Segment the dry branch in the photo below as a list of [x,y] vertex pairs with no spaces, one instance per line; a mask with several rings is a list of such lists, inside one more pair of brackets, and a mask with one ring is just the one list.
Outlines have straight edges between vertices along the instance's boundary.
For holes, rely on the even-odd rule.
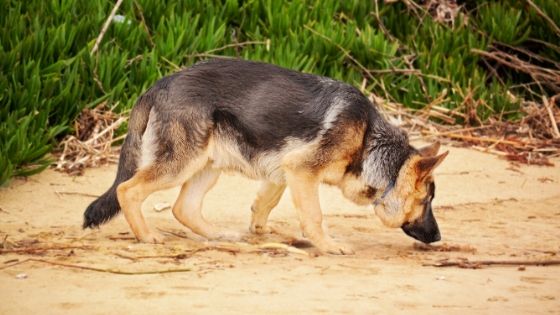
[[[445,143],[463,146],[499,155],[501,157],[514,162],[528,164],[553,166],[549,158],[560,155],[560,139],[556,135],[556,131],[560,122],[560,108],[554,105],[557,97],[543,99],[543,104],[538,104],[534,102],[523,102],[521,108],[523,118],[516,122],[501,120],[500,116],[490,118],[483,123],[476,115],[476,105],[467,105],[467,103],[480,102],[472,99],[468,100],[470,93],[465,96],[465,108],[475,106],[471,112],[465,113],[456,108],[451,110],[437,104],[437,99],[433,101],[431,106],[420,110],[414,110],[397,103],[389,102],[372,94],[370,98],[372,102],[382,107],[389,120],[409,130],[412,139],[419,138],[436,138]],[[466,125],[449,124],[453,121],[466,121]],[[438,124],[435,120],[445,121],[448,124]],[[473,121],[476,125],[470,125],[467,121]]]
[[475,247],[464,245],[452,245],[444,243],[439,245],[433,245],[416,242],[412,244],[414,250],[429,252],[465,252],[474,253],[477,251]]
[[530,0],[526,0],[526,1],[536,12],[539,16],[540,16],[548,23],[558,36],[560,36],[560,29],[552,19],[537,6],[534,2]]
[[101,195],[93,194],[78,192],[73,192],[59,191],[55,191],[56,194],[61,195],[76,195],[88,197],[95,198],[97,198]]
[[514,55],[512,55],[502,51],[493,51],[489,52],[473,48],[471,52],[482,56],[497,62],[518,71],[523,72],[531,76],[536,81],[542,84],[545,84],[556,92],[560,92],[560,70],[547,68],[535,65],[529,62],[523,60]]
[[170,273],[189,272],[193,270],[190,268],[167,269],[159,270],[137,271],[131,271],[109,268],[102,268],[87,266],[71,264],[56,262],[42,259],[30,258],[29,259],[6,266],[0,269],[5,269],[17,265],[29,262],[37,262],[57,266],[76,269],[86,270],[98,272],[117,274],[124,275],[138,275],[161,274]]
[[200,57],[220,57],[224,58],[225,57],[227,58],[227,56],[222,56],[217,55],[213,54],[213,53],[221,51],[229,48],[233,48],[242,47],[250,45],[266,45],[268,51],[270,44],[270,40],[265,40],[267,41],[247,41],[239,43],[235,43],[224,45],[224,46],[209,50],[202,53],[192,54],[186,56],[185,58]]
[[115,253],[115,256],[133,261],[137,261],[141,259],[165,259],[182,260],[188,258],[192,256],[192,254],[196,253],[198,251],[192,251],[187,254],[164,255],[152,255],[134,256],[130,256],[119,253]]
[[468,269],[478,269],[489,266],[545,266],[560,265],[560,260],[477,260],[471,261],[467,259],[461,259],[457,260],[443,260],[433,263],[423,264],[423,266],[444,267],[456,267]]
[[545,107],[549,116],[553,133],[554,138],[560,138],[560,132],[558,128],[556,120],[552,111],[552,109],[550,104],[547,98],[543,96],[542,98],[544,107]]
[[123,0],[117,0],[117,1],[110,14],[106,20],[99,35],[98,36],[94,45],[90,53],[92,55],[96,53],[98,49],[99,45],[105,34],[112,20],[121,4],[122,4]]
[[12,253],[23,254],[31,254],[39,252],[51,251],[55,250],[78,249],[91,249],[94,247],[90,246],[86,246],[66,245],[55,245],[57,246],[35,247],[23,247],[8,249],[0,249],[0,254]]

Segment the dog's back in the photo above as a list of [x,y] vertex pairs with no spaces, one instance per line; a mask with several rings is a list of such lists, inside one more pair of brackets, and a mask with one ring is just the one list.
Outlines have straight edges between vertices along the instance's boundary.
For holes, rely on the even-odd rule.
[[[198,131],[189,137],[201,145],[211,144],[211,158],[216,168],[237,170],[253,178],[267,179],[279,182],[283,180],[280,166],[282,157],[290,150],[328,136],[335,123],[339,124],[343,121],[347,124],[357,123],[363,124],[365,117],[378,114],[360,92],[350,85],[327,78],[293,71],[268,64],[238,60],[219,59],[199,63],[164,80],[164,84],[156,84],[155,89],[146,94],[157,93],[152,120],[163,122],[176,122],[180,125],[190,127],[187,132]],[[170,134],[157,142],[161,143],[174,136]],[[321,148],[326,151],[328,144],[333,141],[325,141]],[[165,130],[159,130],[159,134],[166,134]],[[167,145],[167,151],[173,145]]]
[[202,106],[217,124],[227,121],[235,124],[250,142],[266,149],[278,147],[288,137],[310,140],[316,137],[320,130],[325,129],[325,119],[333,119],[340,114],[349,119],[362,119],[371,107],[369,103],[359,91],[350,85],[324,77],[293,71],[268,64],[240,60],[218,59],[200,63],[179,73],[175,79],[175,99],[168,102],[169,106],[176,109],[185,106]]

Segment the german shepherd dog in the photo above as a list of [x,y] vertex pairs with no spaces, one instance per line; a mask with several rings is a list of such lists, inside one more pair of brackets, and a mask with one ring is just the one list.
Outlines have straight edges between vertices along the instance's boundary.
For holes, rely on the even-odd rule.
[[323,227],[318,192],[320,182],[338,186],[345,197],[360,205],[371,204],[384,224],[390,227],[401,227],[409,236],[426,243],[440,241],[440,234],[431,206],[435,188],[432,173],[449,152],[437,156],[438,143],[417,150],[410,145],[406,134],[386,121],[375,106],[357,89],[347,84],[324,77],[292,71],[269,64],[231,59],[220,59],[201,62],[160,80],[139,98],[131,113],[128,133],[122,147],[116,178],[109,190],[89,205],[84,214],[83,228],[98,226],[115,216],[121,208],[136,238],[141,242],[160,243],[163,237],[148,227],[141,212],[141,204],[152,192],[183,185],[172,211],[176,219],[195,233],[209,239],[228,239],[231,235],[208,223],[200,213],[204,196],[215,184],[222,171],[236,171],[263,182],[252,206],[251,232],[266,233],[269,213],[278,203],[286,187],[290,189],[304,235],[322,252],[334,254],[352,254],[351,248],[330,238]]

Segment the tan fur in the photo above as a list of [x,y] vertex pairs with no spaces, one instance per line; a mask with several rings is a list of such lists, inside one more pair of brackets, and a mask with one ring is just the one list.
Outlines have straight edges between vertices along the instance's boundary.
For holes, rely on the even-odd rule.
[[202,210],[203,200],[206,194],[216,183],[220,175],[220,170],[213,169],[210,162],[204,169],[200,171],[185,183],[183,184],[179,195],[173,208],[173,213],[176,219],[185,226],[194,232],[209,239],[235,239],[239,236],[233,232],[223,231],[207,222],[202,215]]
[[164,176],[157,176],[157,172],[163,172],[155,165],[151,165],[139,170],[131,179],[120,184],[117,189],[117,197],[125,216],[125,217],[137,239],[143,242],[154,243],[161,243],[163,239],[159,232],[154,231],[148,227],[141,212],[141,206],[145,199],[152,193],[156,191],[166,189],[180,185],[204,167],[208,160],[207,152],[204,152],[195,158],[177,174],[169,173]]
[[349,254],[354,253],[352,249],[346,245],[341,243],[337,243],[326,234],[322,225],[322,215],[319,203],[318,189],[319,185],[319,181],[316,175],[300,168],[299,170],[290,169],[286,169],[286,179],[287,183],[290,188],[294,204],[300,221],[301,227],[305,235],[317,248],[323,252],[337,254]]
[[277,205],[286,187],[286,184],[277,184],[268,181],[264,181],[251,208],[252,212],[252,216],[250,228],[250,231],[257,234],[262,234],[270,232],[266,225],[270,211]]
[[340,188],[344,196],[355,203],[359,205],[371,205],[374,201],[379,195],[378,193],[368,191],[364,186],[363,180],[359,177],[353,174],[346,174],[337,186]]
[[346,245],[334,241],[326,233],[322,225],[322,214],[319,202],[318,187],[321,182],[337,185],[341,183],[352,158],[361,147],[363,143],[363,134],[366,128],[362,125],[347,126],[339,136],[341,145],[322,153],[322,163],[317,163],[317,149],[318,141],[286,155],[283,165],[287,184],[290,189],[295,207],[297,211],[302,229],[307,237],[323,252],[339,254],[346,254],[353,253],[352,249]]
[[[420,217],[423,212],[423,207],[421,203],[427,195],[426,184],[433,180],[432,172],[443,160],[447,156],[448,151],[436,157],[425,157],[418,155],[413,156],[405,162],[399,173],[397,181],[387,199],[391,199],[395,195],[394,200],[399,200],[400,204],[392,206],[400,208],[399,210],[389,209],[386,203],[378,205],[375,209],[377,215],[386,226],[391,227],[399,227],[408,222],[412,222]],[[427,169],[419,166],[429,160],[431,161]]]

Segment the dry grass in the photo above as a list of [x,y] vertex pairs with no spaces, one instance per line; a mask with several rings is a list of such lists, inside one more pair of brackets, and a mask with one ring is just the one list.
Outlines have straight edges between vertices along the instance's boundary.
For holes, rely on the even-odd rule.
[[59,148],[55,153],[58,157],[55,167],[56,170],[65,172],[74,175],[82,175],[84,169],[88,167],[95,167],[109,163],[114,163],[118,161],[118,149],[114,148],[112,144],[124,138],[124,135],[119,137],[115,137],[115,132],[118,127],[128,119],[116,114],[106,107],[104,103],[92,109],[84,109],[78,118],[74,123],[74,134],[66,136],[64,140],[60,143]]
[[[429,106],[421,110],[416,111],[406,108],[399,104],[391,103],[371,95],[371,100],[381,105],[392,122],[408,130],[413,139],[435,139],[455,146],[468,147],[478,150],[498,155],[510,161],[525,164],[553,166],[549,158],[560,156],[560,136],[558,129],[560,122],[560,110],[556,104],[558,97],[549,98],[543,97],[543,103],[529,102],[523,102],[522,110],[523,118],[516,122],[502,120],[499,116],[493,117],[483,122],[477,115],[475,110],[464,113],[437,106]],[[459,119],[465,121],[464,125],[438,123],[433,121],[453,122]]]

